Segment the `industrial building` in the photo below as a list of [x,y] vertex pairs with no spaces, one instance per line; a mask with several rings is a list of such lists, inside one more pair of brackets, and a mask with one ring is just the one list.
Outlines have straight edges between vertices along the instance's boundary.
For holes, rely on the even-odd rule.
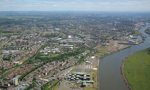
[[94,82],[95,81],[90,80],[90,74],[82,73],[78,72],[74,72],[74,73],[68,75],[65,79],[72,81],[76,81],[76,83],[82,83],[82,85],[83,87],[92,85]]

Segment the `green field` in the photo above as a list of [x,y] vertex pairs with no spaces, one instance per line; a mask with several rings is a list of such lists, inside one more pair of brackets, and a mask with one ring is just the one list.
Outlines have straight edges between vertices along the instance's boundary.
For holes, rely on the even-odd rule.
[[148,54],[148,49],[144,50],[138,52],[131,56],[126,59],[128,60],[125,60],[125,63],[124,72],[128,81],[128,82],[131,86],[133,90],[150,90],[150,54]]

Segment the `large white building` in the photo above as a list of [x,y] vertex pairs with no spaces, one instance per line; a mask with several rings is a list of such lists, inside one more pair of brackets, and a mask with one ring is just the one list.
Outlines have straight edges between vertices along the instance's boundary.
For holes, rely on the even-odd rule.
[[68,35],[68,38],[72,38],[72,36],[70,35]]
[[14,85],[18,85],[18,78],[13,78],[13,83]]

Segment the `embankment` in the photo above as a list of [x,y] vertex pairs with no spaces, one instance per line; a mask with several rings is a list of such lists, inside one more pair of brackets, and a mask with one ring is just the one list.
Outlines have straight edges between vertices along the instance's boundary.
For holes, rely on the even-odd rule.
[[125,83],[129,89],[130,90],[132,90],[132,88],[129,84],[123,70],[124,69],[125,61],[127,58],[136,53],[136,52],[132,54],[131,54],[124,59],[121,64],[121,68],[120,66],[121,70],[121,73],[122,77],[125,82]]
[[106,55],[100,58],[102,59],[99,60],[98,72],[97,76],[98,74],[97,81],[98,85],[97,83],[98,90],[100,90],[100,74],[99,76],[100,70],[99,71],[100,67],[100,63],[103,58],[114,53],[125,49],[131,47],[129,44],[128,46],[116,51],[112,52],[111,53]]

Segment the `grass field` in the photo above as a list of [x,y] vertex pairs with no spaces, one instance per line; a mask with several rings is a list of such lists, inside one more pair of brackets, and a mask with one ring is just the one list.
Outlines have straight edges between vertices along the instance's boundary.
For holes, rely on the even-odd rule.
[[133,90],[150,90],[150,54],[148,54],[148,49],[140,51],[129,57],[125,60],[125,63],[124,72],[128,81],[128,82],[131,86]]
[[0,50],[0,54],[2,51],[3,50]]
[[138,31],[136,31],[134,35],[135,36],[140,35],[138,34],[142,34]]
[[92,35],[82,35],[80,36],[90,37]]
[[3,44],[4,43],[0,43],[0,48]]
[[102,46],[101,46],[96,49],[100,52],[95,55],[102,57],[106,55],[106,54],[110,54],[111,53],[107,51],[110,51],[106,48],[108,47]]
[[23,62],[27,60],[29,59],[27,58],[23,58],[23,59],[19,61]]
[[[11,36],[13,34],[14,35],[18,35],[18,33],[17,32],[9,33],[1,33],[0,31],[0,36]],[[21,32],[20,31],[20,33],[21,33]]]
[[55,55],[47,56],[40,56],[43,57],[56,57],[60,54],[53,54]]

